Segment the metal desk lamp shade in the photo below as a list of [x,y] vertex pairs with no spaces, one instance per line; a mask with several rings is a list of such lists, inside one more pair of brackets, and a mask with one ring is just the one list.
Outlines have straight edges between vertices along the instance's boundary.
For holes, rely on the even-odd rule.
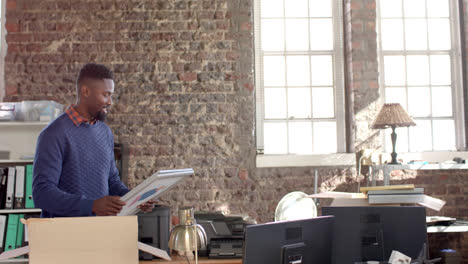
[[207,236],[204,229],[201,225],[196,224],[193,207],[181,207],[178,212],[179,216],[180,224],[172,228],[170,235],[169,241],[169,245],[168,245],[170,249],[185,252],[186,256],[191,255],[194,250],[195,252],[195,262],[198,263],[198,257],[197,250],[202,247],[206,247],[207,241]]
[[278,204],[275,211],[275,221],[297,220],[304,219],[313,218],[317,216],[317,211],[315,203],[313,199],[308,197],[308,195],[302,192],[296,191],[297,192],[292,192],[283,197]]
[[392,151],[391,155],[393,160],[389,164],[399,164],[396,159],[397,155],[396,150],[396,142],[397,136],[395,132],[395,127],[407,127],[416,125],[412,119],[403,108],[399,103],[387,103],[389,104],[384,104],[372,126],[373,129],[385,129],[391,126],[392,130],[391,138],[392,142]]

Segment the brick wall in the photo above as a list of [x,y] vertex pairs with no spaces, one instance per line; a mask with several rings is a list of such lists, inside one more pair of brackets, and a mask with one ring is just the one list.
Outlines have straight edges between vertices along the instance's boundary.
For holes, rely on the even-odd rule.
[[[128,151],[126,171],[128,186],[133,187],[158,169],[192,167],[197,171],[196,176],[179,185],[160,200],[174,210],[183,205],[195,205],[198,210],[226,210],[233,213],[244,212],[262,222],[271,221],[277,203],[285,193],[293,191],[313,192],[315,168],[255,168],[253,52],[252,0],[148,0],[144,1],[90,0],[67,1],[63,0],[6,0],[6,22],[8,50],[5,63],[5,101],[52,99],[67,105],[74,102],[76,74],[84,63],[95,62],[106,64],[114,70],[116,78],[116,90],[108,124],[114,132],[116,142],[123,143]],[[379,108],[379,89],[376,48],[375,0],[345,0],[346,69],[349,139],[348,146],[350,150],[381,146],[377,132],[369,128]],[[413,182],[426,188],[428,194],[447,199],[447,206],[439,214],[467,218],[467,173],[458,171],[409,172],[395,178],[400,182]],[[318,168],[319,190],[353,191],[357,189],[356,168]],[[467,259],[467,240],[458,244]]]

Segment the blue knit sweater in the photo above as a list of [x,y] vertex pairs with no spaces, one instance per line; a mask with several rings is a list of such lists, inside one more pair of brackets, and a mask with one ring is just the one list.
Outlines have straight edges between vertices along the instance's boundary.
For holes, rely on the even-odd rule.
[[77,127],[65,112],[44,129],[39,136],[36,149],[33,172],[33,198],[35,206],[42,209],[41,217],[82,216],[93,216],[92,207],[94,200],[109,195],[123,196],[129,191],[121,181],[115,164],[113,148],[114,143],[112,133],[109,127],[103,122],[98,122],[93,125],[86,123],[82,123]]

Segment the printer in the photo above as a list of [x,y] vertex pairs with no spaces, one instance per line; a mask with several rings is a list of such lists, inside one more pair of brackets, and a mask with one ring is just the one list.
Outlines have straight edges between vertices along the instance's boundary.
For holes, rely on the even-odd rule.
[[226,215],[222,212],[209,212],[199,211],[195,213],[195,218],[198,224],[204,228],[207,235],[207,246],[198,250],[199,256],[207,256],[210,258],[241,258],[242,256],[244,232],[246,225],[256,224],[256,221],[244,215]]

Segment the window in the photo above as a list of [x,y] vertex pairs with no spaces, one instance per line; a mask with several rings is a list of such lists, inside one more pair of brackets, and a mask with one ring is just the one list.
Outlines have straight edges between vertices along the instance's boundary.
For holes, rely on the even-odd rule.
[[257,131],[257,149],[265,154],[312,154],[345,152],[344,88],[342,25],[342,2],[335,0],[255,0],[255,50]]
[[[462,91],[461,78],[461,63],[457,1],[453,0],[378,0],[379,40],[379,53],[381,80],[385,101],[399,103],[406,109],[417,125],[410,128],[398,128],[397,151],[402,152],[413,152],[463,149],[464,145]],[[390,131],[386,131],[386,149],[391,150]]]

